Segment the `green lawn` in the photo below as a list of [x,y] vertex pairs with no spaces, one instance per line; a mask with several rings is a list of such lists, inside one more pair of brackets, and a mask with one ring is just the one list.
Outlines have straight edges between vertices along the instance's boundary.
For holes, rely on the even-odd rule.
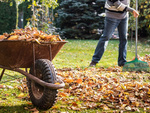
[[[32,112],[37,113],[40,111],[36,111],[33,106],[29,100],[28,93],[26,89],[24,92],[25,86],[26,88],[25,82],[25,78],[21,78],[21,79],[18,77],[25,77],[17,72],[9,71],[7,69],[6,73],[10,75],[13,75],[20,79],[11,80],[12,78],[5,74],[1,81],[0,88],[0,113],[30,113]],[[88,67],[90,62],[91,62],[92,56],[94,52],[96,46],[98,42],[98,40],[66,40],[68,41],[60,51],[57,55],[52,62],[56,68],[56,69],[69,68],[84,68]],[[99,67],[103,67],[105,68],[117,66],[118,48],[118,40],[110,40],[106,50],[100,62],[99,64],[98,62],[97,68]],[[139,41],[138,46],[138,53],[141,57],[147,55],[145,54],[150,54],[150,44],[149,44],[145,42],[141,43]],[[129,61],[133,59],[135,55],[135,45],[134,43],[129,41],[128,45],[127,60]],[[102,109],[87,109],[80,112],[84,113],[100,113]],[[63,106],[63,101],[59,101],[56,103],[57,107]],[[53,110],[53,112],[58,112],[65,111],[65,109],[59,110],[55,109],[57,110]],[[68,112],[77,112],[72,110],[71,110]],[[42,112],[45,113],[49,113],[52,111],[47,111],[49,112]],[[4,84],[5,81],[9,81],[5,83]],[[2,71],[0,68],[0,72]]]
[[[82,68],[89,66],[90,61],[91,63],[92,56],[94,52],[96,46],[98,42],[98,40],[68,40],[68,44],[67,42],[62,49],[55,58],[54,57],[53,64],[54,64],[56,68],[71,67],[71,68],[80,67],[84,67]],[[118,53],[118,47],[119,41],[117,40],[110,40],[105,52],[100,62],[97,67],[108,67],[117,65]],[[150,54],[150,45],[146,43],[147,42],[141,43],[139,41],[138,46],[138,55],[141,56],[145,56],[145,54]],[[129,40],[128,46],[127,59],[128,61],[132,60],[135,56],[135,43],[130,41]]]

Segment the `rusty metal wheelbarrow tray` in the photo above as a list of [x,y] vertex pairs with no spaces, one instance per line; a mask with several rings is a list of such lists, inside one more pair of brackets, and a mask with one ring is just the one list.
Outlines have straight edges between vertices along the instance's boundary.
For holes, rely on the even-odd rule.
[[59,85],[57,85],[51,83],[47,83],[43,81],[36,77],[35,77],[27,72],[26,72],[18,68],[30,68],[32,65],[34,68],[35,61],[38,59],[48,59],[51,61],[53,60],[56,55],[60,50],[66,42],[66,41],[48,42],[41,42],[40,44],[36,42],[22,41],[16,40],[18,41],[12,41],[9,40],[5,41],[0,41],[0,68],[3,68],[3,70],[1,74],[0,79],[0,81],[4,73],[5,69],[12,70],[12,71],[16,71],[24,75],[30,79],[37,82],[38,83],[43,86],[44,86],[48,87],[52,89],[57,89],[62,88],[64,87],[64,83],[61,81],[59,81],[63,83]]
[[62,47],[66,42],[67,41],[61,41],[48,43],[44,42],[40,44],[36,43],[38,42],[19,41],[0,41],[0,65],[7,67],[14,68],[30,68],[33,63],[34,60],[39,59],[49,59],[51,62],[53,59]]
[[[56,100],[57,94],[57,89],[63,88],[65,85],[61,78],[62,77],[59,77],[55,71],[56,71],[52,63],[51,62],[56,55],[62,47],[66,42],[67,41],[50,42],[52,43],[42,42],[38,43],[40,42],[16,41],[0,41],[0,68],[4,68],[3,69],[0,76],[0,81],[6,69],[18,72],[26,76],[27,78],[27,84],[31,101],[32,101],[33,105],[40,109],[46,110],[52,107]],[[30,72],[28,74],[27,68],[30,68]],[[26,68],[26,72],[22,69],[19,68]]]

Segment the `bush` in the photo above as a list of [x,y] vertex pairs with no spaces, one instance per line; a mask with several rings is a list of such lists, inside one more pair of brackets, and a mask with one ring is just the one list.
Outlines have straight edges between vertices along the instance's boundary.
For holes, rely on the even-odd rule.
[[24,27],[28,24],[27,23],[32,16],[33,12],[32,14],[31,7],[29,9],[29,5],[33,4],[32,3],[32,1],[30,0],[31,1],[26,0],[21,4],[19,6],[19,12],[23,12],[23,21],[24,19],[23,23],[23,27]]
[[0,15],[0,34],[4,34],[2,33],[7,32],[10,33],[14,28],[15,30],[16,24],[16,4],[14,0],[9,0],[9,2],[1,2],[0,0],[0,12],[1,10]]
[[[150,34],[150,23],[149,25],[150,21],[150,7],[149,9],[150,5],[150,2],[147,0],[138,0],[139,4],[138,2],[138,6],[139,14],[140,14],[138,20],[138,27],[139,33],[137,34],[141,36],[138,38],[144,37],[148,37]],[[135,24],[132,23],[135,23],[135,18],[132,16],[130,16],[129,27],[129,29],[135,30]],[[136,0],[133,0],[131,3],[131,7],[136,8]]]
[[58,12],[58,17],[56,20],[56,26],[60,28],[61,29],[59,33],[60,33],[61,37],[65,37],[69,39],[98,39],[100,36],[98,29],[103,29],[104,18],[98,15],[104,12],[104,6],[105,0],[66,0],[61,2],[59,8],[57,12]]
[[[75,1],[69,0],[66,1],[66,0],[61,2],[58,11],[58,18],[56,19],[56,23],[57,27],[60,27],[60,35],[67,37],[65,38],[70,38],[89,39],[95,39],[99,38],[100,34],[97,34],[97,29],[103,29],[103,19],[105,19],[97,15],[103,12],[104,12],[104,0],[73,0]],[[150,24],[149,26],[150,20],[150,2],[147,1],[149,0],[138,0],[139,4],[138,3],[138,7],[140,14],[138,19],[139,21],[138,22],[139,38],[144,37],[146,37],[150,35]],[[135,31],[135,22],[135,18],[131,15],[130,14],[129,25],[129,31]],[[131,7],[136,8],[136,0],[132,0],[134,1],[131,1]]]
[[140,32],[141,36],[149,36],[150,34],[150,2],[147,0],[140,0],[139,3],[140,3],[139,8],[140,13],[139,24]]

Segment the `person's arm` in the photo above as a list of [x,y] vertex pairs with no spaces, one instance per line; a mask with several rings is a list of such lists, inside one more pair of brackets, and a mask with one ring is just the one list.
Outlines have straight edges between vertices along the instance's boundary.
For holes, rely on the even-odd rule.
[[139,15],[138,11],[134,10],[133,9],[133,13],[132,11],[134,17],[137,18]]
[[125,11],[133,12],[134,9],[130,7],[129,7],[126,5],[120,2],[120,0],[112,0],[114,5],[115,5],[118,10],[122,11],[126,10]]
[[113,3],[119,11],[128,11],[132,13],[134,17],[138,17],[139,15],[138,11],[137,11],[134,9],[120,2],[120,0],[108,0],[112,2],[113,2]]

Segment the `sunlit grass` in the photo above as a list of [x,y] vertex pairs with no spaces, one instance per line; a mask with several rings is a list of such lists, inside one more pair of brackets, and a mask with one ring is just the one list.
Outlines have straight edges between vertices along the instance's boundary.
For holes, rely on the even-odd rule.
[[[68,41],[54,59],[53,62],[56,68],[71,67],[71,68],[80,67],[88,67],[90,62],[91,62],[92,56],[96,47],[98,40],[66,40]],[[105,52],[100,62],[98,63],[97,67],[109,67],[117,65],[118,55],[118,49],[119,41],[117,40],[110,40]],[[138,43],[138,55],[141,56],[145,56],[146,54],[150,54],[150,46],[148,43],[144,42],[143,43],[139,42]],[[129,40],[128,44],[127,59],[128,61],[132,60],[135,56],[135,42]]]

